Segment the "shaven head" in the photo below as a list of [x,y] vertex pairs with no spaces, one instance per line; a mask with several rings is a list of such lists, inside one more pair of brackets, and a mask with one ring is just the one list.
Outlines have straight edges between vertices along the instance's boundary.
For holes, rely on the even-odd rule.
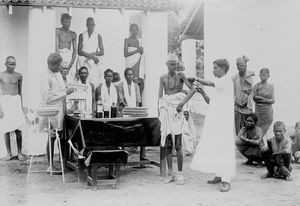
[[71,23],[71,16],[69,14],[65,13],[61,16],[61,25],[62,25],[64,29],[69,30]]
[[278,122],[275,122],[273,126],[273,131],[276,139],[279,143],[284,137],[284,134],[286,130],[285,124],[281,121],[276,121]]
[[6,58],[5,65],[6,67],[8,72],[13,72],[15,70],[16,66],[16,58],[13,56],[9,56]]
[[286,129],[285,124],[281,121],[276,121],[273,126],[274,129],[277,128],[281,127],[285,130]]
[[61,18],[61,22],[63,22],[65,20],[71,20],[71,18],[72,18],[69,14],[66,13],[62,14]]
[[6,57],[6,63],[9,59],[13,59],[15,60],[17,59],[13,56],[10,56]]

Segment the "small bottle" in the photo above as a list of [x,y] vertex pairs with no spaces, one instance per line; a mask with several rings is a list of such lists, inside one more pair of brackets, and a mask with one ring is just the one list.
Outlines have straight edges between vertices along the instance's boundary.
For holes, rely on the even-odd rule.
[[111,107],[111,118],[116,118],[117,116],[117,108],[114,102]]
[[97,103],[96,114],[96,118],[103,118],[103,105],[101,100],[98,100]]
[[110,114],[109,110],[109,107],[106,103],[103,108],[104,114],[104,118],[109,118],[109,112]]

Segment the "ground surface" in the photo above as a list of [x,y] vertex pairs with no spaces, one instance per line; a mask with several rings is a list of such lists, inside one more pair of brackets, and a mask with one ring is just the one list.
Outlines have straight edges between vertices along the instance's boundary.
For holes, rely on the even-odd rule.
[[[28,185],[26,179],[28,165],[29,161],[21,162],[17,160],[13,160],[8,162],[0,161],[0,206],[13,205],[39,205],[43,206],[52,205],[66,205],[70,206],[93,205],[124,205],[128,206],[143,205],[173,205],[171,206],[183,205],[188,206],[192,205],[204,206],[208,205],[233,206],[241,206],[245,205],[254,206],[268,205],[289,206],[300,206],[300,165],[293,165],[293,182],[287,182],[283,180],[271,179],[262,180],[258,178],[266,172],[266,168],[258,168],[251,166],[241,165],[246,160],[237,152],[237,175],[232,181],[231,191],[227,193],[219,193],[219,185],[208,185],[206,182],[212,175],[200,173],[189,169],[189,164],[192,157],[185,157],[184,162],[184,169],[185,185],[168,184],[164,184],[159,174],[159,168],[152,166],[143,169],[130,167],[121,168],[121,181],[117,190],[109,186],[101,187],[96,192],[87,187],[85,183],[79,183],[75,172],[71,171],[66,174],[66,184],[62,185],[62,176],[50,176],[45,173],[36,173],[31,175]],[[46,169],[47,167],[45,156],[35,158],[32,170]],[[159,160],[158,148],[153,148],[147,151],[147,156],[153,159]],[[129,159],[135,159],[138,155],[132,155]]]

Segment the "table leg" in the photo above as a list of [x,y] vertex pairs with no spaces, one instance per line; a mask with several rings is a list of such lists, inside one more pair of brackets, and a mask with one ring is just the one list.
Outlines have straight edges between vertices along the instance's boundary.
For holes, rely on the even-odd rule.
[[86,175],[84,171],[85,167],[84,159],[78,159],[78,176],[79,182],[85,182],[86,180]]
[[142,160],[146,157],[145,152],[146,148],[144,147],[140,147],[140,160]]
[[97,175],[97,166],[96,165],[92,165],[91,173],[92,179],[92,184],[93,190],[96,190],[97,188],[97,178],[98,180]]
[[160,175],[161,177],[165,177],[166,175],[166,152],[165,147],[160,147]]

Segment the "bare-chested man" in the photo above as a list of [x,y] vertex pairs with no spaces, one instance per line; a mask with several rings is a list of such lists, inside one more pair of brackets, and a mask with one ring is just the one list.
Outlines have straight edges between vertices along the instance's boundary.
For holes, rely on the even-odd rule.
[[1,125],[0,129],[1,133],[4,133],[4,137],[7,151],[7,155],[6,160],[10,160],[13,158],[11,150],[10,137],[10,132],[15,132],[16,136],[17,147],[18,153],[17,158],[24,161],[25,157],[22,153],[22,133],[20,129],[25,123],[25,117],[23,112],[22,99],[22,74],[15,72],[16,63],[16,59],[12,56],[8,56],[5,63],[6,71],[0,73],[0,94],[3,93],[0,96],[0,125]]
[[[62,27],[60,28],[56,28],[56,51],[59,52],[63,59],[63,63],[68,65],[67,66],[69,70],[73,65],[76,57],[77,36],[76,33],[70,30],[71,20],[71,16],[66,13],[61,16],[61,23]],[[71,52],[71,48],[72,46],[72,50]]]
[[93,18],[92,17],[88,17],[86,21],[86,25],[87,29],[86,31],[79,35],[78,51],[78,55],[77,70],[83,66],[89,69],[89,82],[93,83],[96,87],[99,85],[101,77],[101,73],[100,62],[99,58],[104,55],[104,49],[101,35],[96,32],[95,29],[95,22]]
[[[159,94],[159,116],[161,123],[161,146],[163,147],[163,151],[167,156],[168,173],[168,177],[166,178],[165,183],[169,183],[175,181],[174,175],[172,171],[172,154],[173,146],[174,144],[177,155],[178,172],[177,179],[177,184],[184,184],[184,180],[182,172],[183,159],[182,146],[182,128],[184,120],[184,116],[182,112],[178,113],[176,109],[177,104],[184,99],[186,95],[183,91],[183,86],[184,82],[190,89],[191,86],[184,74],[181,72],[176,72],[178,63],[178,59],[176,54],[171,54],[167,62],[168,69],[168,73],[163,75],[160,79]],[[163,91],[165,95],[163,97]]]

